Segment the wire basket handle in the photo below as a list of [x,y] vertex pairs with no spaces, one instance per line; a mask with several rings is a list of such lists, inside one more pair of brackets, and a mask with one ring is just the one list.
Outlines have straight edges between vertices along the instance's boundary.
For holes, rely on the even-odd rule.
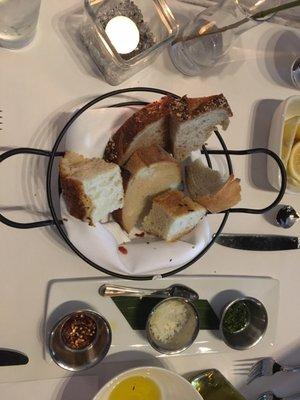
[[[21,223],[13,221],[7,218],[0,214],[0,221],[6,225],[14,228],[23,229],[27,229],[43,227],[53,225],[56,223],[52,220],[48,220],[36,222],[26,223]],[[16,155],[23,154],[28,154],[49,157],[51,156],[51,152],[49,151],[31,148],[16,148],[18,149],[13,149],[6,152],[0,155],[0,163],[9,158]]]
[[279,156],[271,150],[264,148],[252,148],[254,149],[240,150],[211,150],[205,149],[204,153],[219,155],[250,155],[257,154],[261,153],[266,154],[274,159],[278,166],[281,174],[281,186],[278,194],[275,200],[270,205],[266,207],[261,209],[241,208],[234,208],[227,210],[230,213],[239,213],[258,214],[262,214],[269,211],[273,208],[280,203],[285,193],[287,184],[287,176],[285,168],[283,163]]

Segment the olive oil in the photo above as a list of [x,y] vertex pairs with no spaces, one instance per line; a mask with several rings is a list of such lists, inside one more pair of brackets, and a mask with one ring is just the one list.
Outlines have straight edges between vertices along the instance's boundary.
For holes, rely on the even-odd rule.
[[199,371],[197,374],[190,377],[189,380],[195,389],[200,393],[204,400],[246,400],[230,383],[217,369],[213,369]]
[[141,376],[132,376],[120,382],[113,390],[109,397],[109,400],[161,400],[161,393],[159,388],[156,383],[147,377]]

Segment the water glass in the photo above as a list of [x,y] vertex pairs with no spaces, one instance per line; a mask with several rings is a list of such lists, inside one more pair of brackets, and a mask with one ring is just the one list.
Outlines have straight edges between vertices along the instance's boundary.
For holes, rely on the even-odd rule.
[[0,0],[0,46],[8,48],[15,49],[23,47],[30,43],[35,35],[41,0]]
[[[207,9],[199,13],[187,26],[183,27],[180,35],[170,48],[170,56],[176,68],[184,74],[192,76],[201,74],[203,67],[211,67],[215,65],[221,57],[223,57],[231,47],[237,37],[247,30],[257,25],[258,21],[252,19],[250,16],[256,13],[278,5],[281,0],[223,0],[221,4]],[[219,29],[246,19],[245,23],[227,31],[212,33]],[[202,33],[209,33],[209,35],[201,36]]]

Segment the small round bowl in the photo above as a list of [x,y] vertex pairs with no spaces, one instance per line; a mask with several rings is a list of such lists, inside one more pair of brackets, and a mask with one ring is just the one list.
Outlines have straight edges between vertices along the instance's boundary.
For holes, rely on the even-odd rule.
[[[274,113],[272,119],[269,138],[268,148],[274,152],[280,157],[282,153],[283,141],[285,122],[291,118],[299,115],[300,103],[300,95],[293,95],[288,98],[280,103]],[[270,183],[275,189],[279,190],[281,186],[281,175],[277,165],[271,157],[267,157],[267,169],[268,179]],[[295,186],[288,179],[286,193],[300,194],[300,186]]]
[[[51,331],[49,339],[49,348],[50,354],[55,363],[66,370],[73,371],[82,371],[92,367],[102,360],[107,354],[111,344],[111,338],[112,338],[110,325],[102,316],[95,312],[90,310],[79,310],[67,315],[60,320],[58,322]],[[95,337],[91,344],[85,348],[78,350],[70,349],[65,343],[62,336],[62,329],[64,325],[68,320],[77,314],[83,314],[93,319],[97,328]]]
[[[230,347],[237,350],[246,350],[253,347],[261,341],[267,329],[268,323],[268,317],[267,312],[263,304],[258,300],[254,298],[248,297],[240,298],[233,301],[227,305],[223,311],[221,318],[220,325],[220,329],[224,342]],[[235,305],[238,303],[243,303],[247,305],[249,313],[249,317],[245,327],[235,332],[230,332],[224,328],[224,321],[227,313],[233,305]]]
[[149,378],[154,381],[159,388],[161,393],[161,399],[166,400],[170,399],[175,400],[203,400],[202,396],[200,395],[188,381],[176,373],[163,368],[153,367],[140,367],[138,368],[134,368],[120,374],[107,383],[96,395],[93,400],[108,400],[112,391],[121,381],[134,376],[140,376]]
[[[146,330],[147,338],[151,346],[156,350],[161,353],[166,354],[174,354],[179,353],[190,347],[195,340],[198,334],[200,328],[199,323],[199,316],[197,311],[193,303],[186,299],[179,297],[172,297],[166,299],[162,301],[154,307],[149,316],[147,321]],[[175,335],[173,339],[166,343],[165,343],[154,338],[151,332],[150,327],[151,320],[155,314],[161,306],[168,302],[179,302],[184,304],[187,309],[188,313],[188,319],[183,329],[179,333]]]

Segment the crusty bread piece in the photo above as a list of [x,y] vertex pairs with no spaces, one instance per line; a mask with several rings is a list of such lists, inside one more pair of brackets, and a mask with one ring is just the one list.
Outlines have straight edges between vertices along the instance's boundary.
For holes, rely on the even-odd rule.
[[63,194],[68,210],[72,216],[84,221],[88,221],[92,225],[101,220],[106,220],[109,213],[123,206],[123,191],[122,180],[119,166],[115,164],[106,162],[99,158],[87,158],[74,152],[66,152],[60,163],[60,178]]
[[186,185],[192,199],[208,209],[211,212],[217,213],[228,209],[234,206],[241,200],[241,193],[240,180],[231,175],[227,178],[223,178],[219,172],[204,166],[205,165],[198,159],[186,166]]
[[185,96],[178,100],[173,100],[171,106],[170,129],[172,152],[174,156],[177,160],[183,160],[190,155],[191,151],[197,150],[202,147],[210,136],[217,125],[221,125],[225,129],[228,127],[229,119],[233,114],[226,99],[223,94],[213,96],[200,98],[192,98],[190,99]]
[[122,172],[123,176],[124,194],[124,205],[122,209],[113,213],[115,220],[129,233],[144,215],[151,202],[151,198],[156,195],[171,188],[177,188],[181,183],[181,174],[180,167],[176,160],[163,149],[156,145],[153,145],[148,147],[137,149],[125,165]]
[[116,132],[108,143],[105,150],[104,159],[109,162],[114,162],[122,166],[138,148],[149,146],[153,144],[157,144],[164,148],[167,144],[168,138],[168,126],[169,104],[172,99],[171,97],[163,97],[163,98],[144,107],[133,114]]
[[188,197],[182,192],[175,190],[171,190],[159,195],[153,199],[153,203],[150,213],[143,219],[143,227],[146,232],[157,236],[169,242],[177,240],[192,230],[199,222],[206,212],[206,209]]

